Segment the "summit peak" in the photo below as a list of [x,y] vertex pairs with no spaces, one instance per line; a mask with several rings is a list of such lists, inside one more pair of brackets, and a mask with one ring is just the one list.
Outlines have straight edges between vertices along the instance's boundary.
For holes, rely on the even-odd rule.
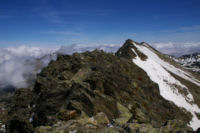
[[[116,56],[122,57],[130,59],[136,58],[134,57],[138,56],[144,60],[146,59],[146,55],[143,53],[142,53],[139,51],[138,50],[136,45],[142,45],[142,43],[139,43],[134,41],[130,39],[126,40],[122,47],[116,52]],[[135,51],[137,52],[133,52],[133,50]]]

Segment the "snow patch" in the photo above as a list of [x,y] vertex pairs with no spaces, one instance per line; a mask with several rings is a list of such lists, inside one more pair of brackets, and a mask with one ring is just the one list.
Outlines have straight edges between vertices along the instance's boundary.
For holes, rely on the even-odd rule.
[[139,51],[140,51],[146,55],[149,57],[147,58],[150,58],[155,61],[160,65],[169,71],[179,76],[180,77],[181,77],[197,85],[198,86],[200,86],[200,81],[199,81],[193,77],[189,74],[180,69],[179,69],[168,63],[164,61],[155,54],[151,49],[152,48],[141,46],[143,45],[139,45],[135,44],[135,45]]
[[[161,96],[170,101],[174,102],[178,107],[182,107],[184,108],[191,113],[193,117],[189,124],[193,129],[193,130],[197,130],[200,126],[200,121],[195,114],[196,111],[196,113],[200,113],[200,108],[195,104],[191,104],[194,100],[192,94],[191,94],[186,86],[182,84],[171,75],[168,71],[169,71],[194,83],[200,87],[200,83],[195,79],[191,77],[187,77],[190,76],[186,73],[165,62],[156,55],[155,53],[145,46],[134,44],[140,52],[144,53],[148,58],[145,61],[141,60],[137,54],[137,53],[133,48],[132,51],[137,55],[133,60],[133,62],[140,67],[147,73],[151,80],[158,84],[159,86]],[[178,88],[187,91],[188,95],[186,96],[180,93],[179,94]]]

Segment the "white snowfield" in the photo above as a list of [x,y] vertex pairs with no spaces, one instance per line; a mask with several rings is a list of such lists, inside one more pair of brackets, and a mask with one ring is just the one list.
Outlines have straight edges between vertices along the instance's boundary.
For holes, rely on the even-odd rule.
[[[136,51],[133,48],[132,51],[137,55],[133,60],[133,62],[141,68],[147,73],[151,80],[158,84],[161,96],[165,98],[167,100],[171,101],[179,107],[181,107],[185,109],[191,113],[193,117],[189,124],[189,126],[193,128],[193,130],[197,130],[200,126],[200,121],[197,117],[195,113],[200,113],[200,109],[195,103],[194,105],[194,100],[192,95],[189,91],[189,90],[186,86],[182,84],[169,73],[169,71],[199,86],[200,86],[200,81],[194,78],[190,75],[182,70],[179,69],[161,59],[158,55],[154,53],[153,49],[148,46],[147,44],[141,45],[140,45],[133,43],[134,46],[141,52],[147,56],[147,60],[141,60]],[[178,89],[183,89],[187,91],[189,95],[185,96],[184,94],[179,93]]]

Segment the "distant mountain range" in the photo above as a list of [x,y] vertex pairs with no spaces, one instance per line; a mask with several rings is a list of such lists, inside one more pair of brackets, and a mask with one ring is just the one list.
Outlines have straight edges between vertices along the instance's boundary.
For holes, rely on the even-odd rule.
[[195,53],[191,54],[183,55],[177,58],[173,57],[172,57],[174,60],[185,68],[192,71],[196,72],[200,74],[200,53]]

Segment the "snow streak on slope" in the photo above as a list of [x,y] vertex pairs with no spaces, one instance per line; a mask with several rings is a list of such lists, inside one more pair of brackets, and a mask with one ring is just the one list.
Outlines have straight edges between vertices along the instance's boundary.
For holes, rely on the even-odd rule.
[[189,74],[180,69],[179,69],[168,63],[164,61],[155,54],[148,45],[144,43],[146,45],[144,46],[140,45],[139,47],[139,45],[135,45],[138,49],[139,50],[145,54],[147,54],[147,56],[157,62],[163,67],[169,71],[179,76],[180,77],[181,77],[197,85],[198,86],[200,86],[200,81],[196,79]]
[[[174,102],[177,106],[185,108],[187,111],[191,112],[191,113],[193,117],[190,123],[190,126],[195,130],[197,130],[200,126],[200,119],[199,121],[195,113],[195,112],[200,113],[200,109],[196,104],[192,104],[193,100],[194,101],[193,97],[186,86],[182,84],[171,75],[168,71],[172,72],[188,80],[188,74],[186,76],[186,73],[165,62],[161,59],[151,50],[150,49],[152,48],[148,48],[147,49],[148,45],[143,46],[141,45],[134,44],[140,52],[144,53],[148,58],[145,61],[140,59],[135,50],[133,48],[132,50],[137,56],[133,60],[134,63],[143,69],[154,82],[158,83],[160,91],[161,96],[170,101]],[[188,92],[187,96],[180,93],[179,93],[178,89],[183,89]],[[190,81],[198,85],[200,85],[196,79],[189,79],[189,81]]]

